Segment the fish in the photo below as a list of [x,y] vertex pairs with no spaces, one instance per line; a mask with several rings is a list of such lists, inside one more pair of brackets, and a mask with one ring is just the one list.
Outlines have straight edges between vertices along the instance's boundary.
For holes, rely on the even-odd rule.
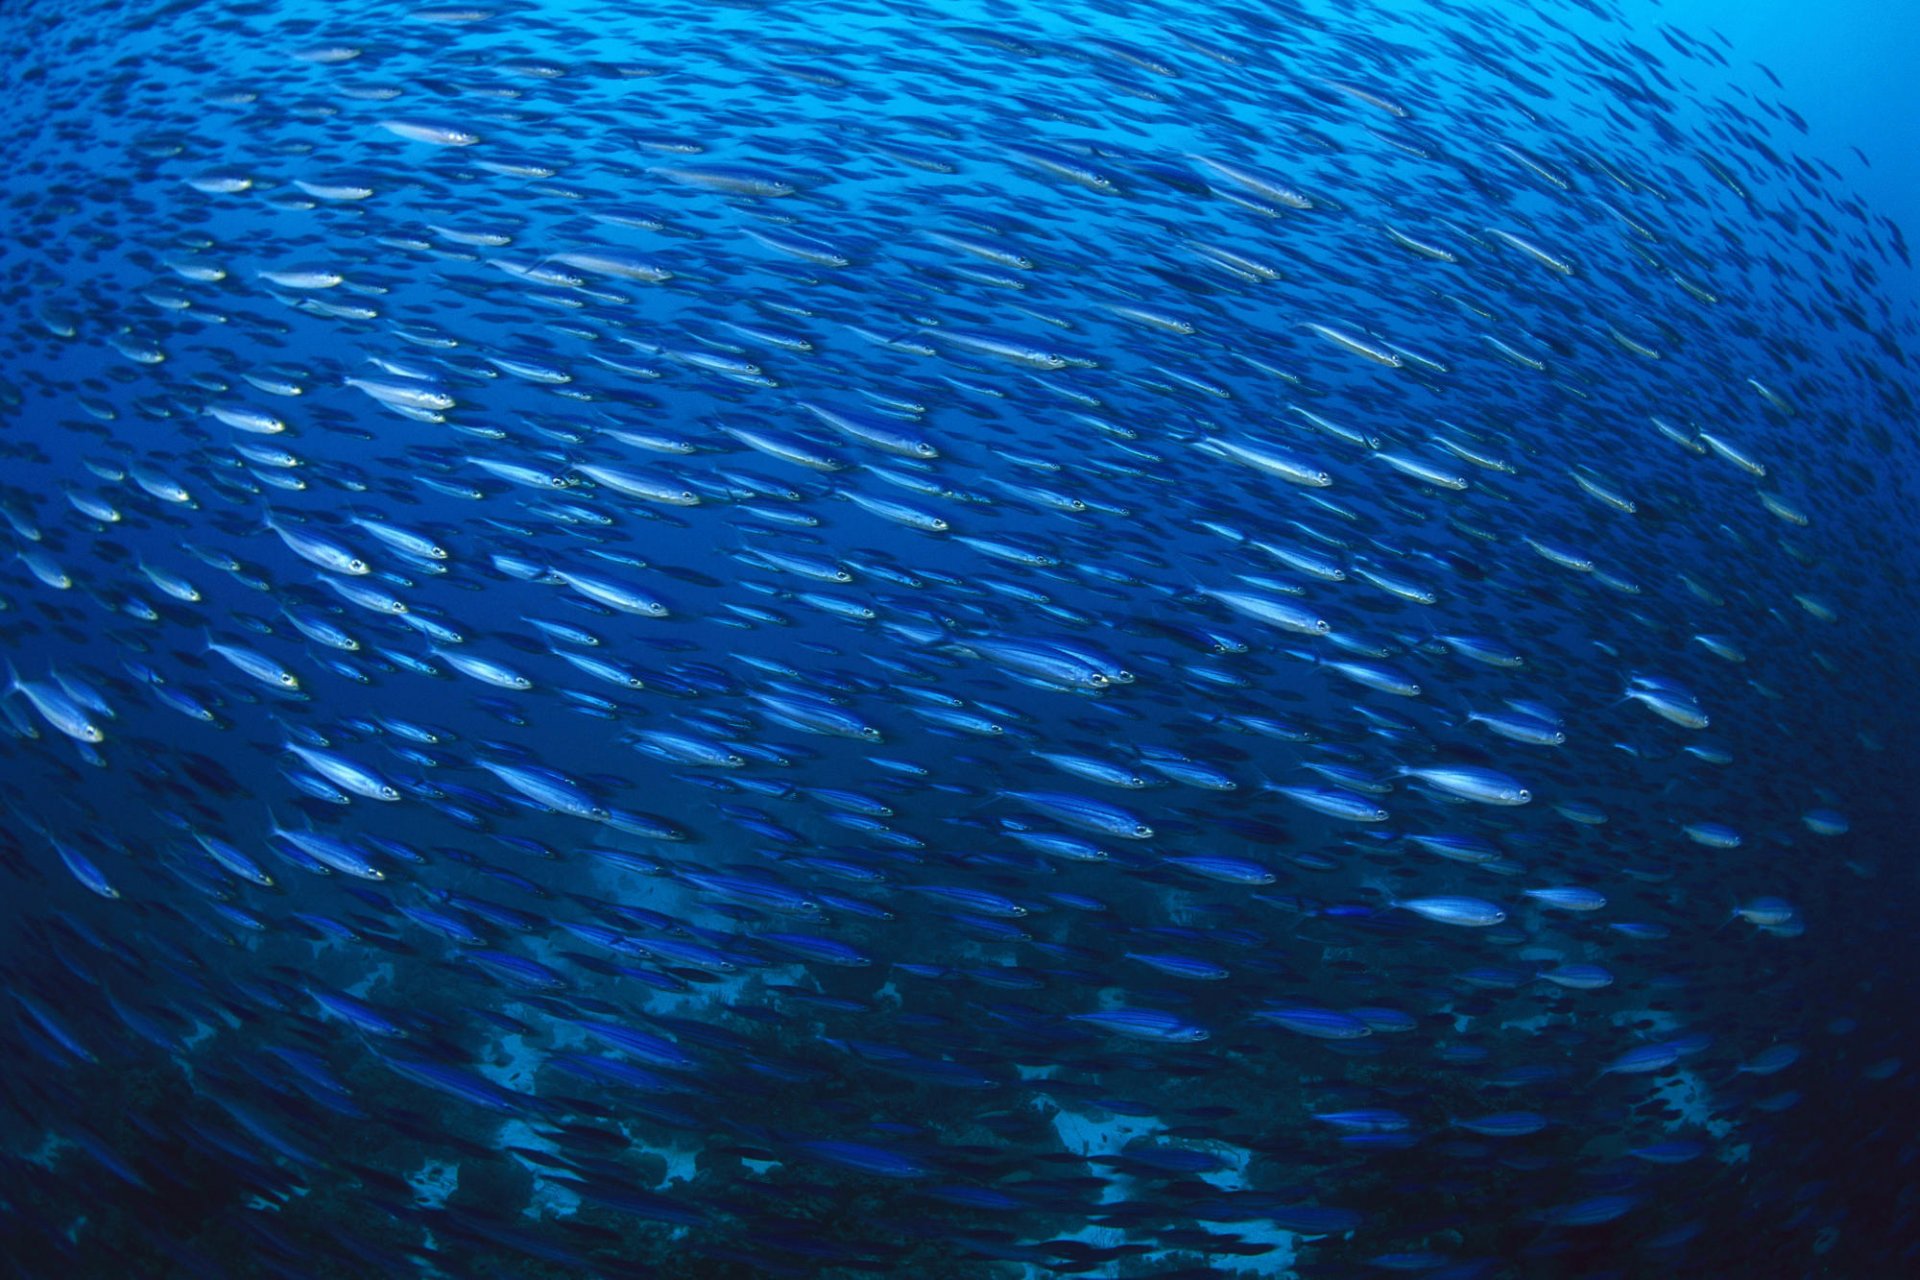
[[1197,1043],[1208,1038],[1208,1032],[1175,1016],[1158,1010],[1142,1009],[1116,1009],[1100,1012],[1068,1015],[1068,1019],[1120,1037],[1158,1042],[1179,1043]]
[[[1438,5],[927,6],[510,4],[66,6],[23,0],[0,11],[8,165],[0,216],[0,883],[6,1257],[20,1274],[339,1275],[1092,1275],[1907,1274],[1914,1248],[1909,876],[1915,314],[1899,193],[1811,125],[1837,101],[1902,145],[1864,70],[1836,90],[1757,66],[1743,29],[1586,0]],[[1790,15],[1809,48],[1893,28]]]

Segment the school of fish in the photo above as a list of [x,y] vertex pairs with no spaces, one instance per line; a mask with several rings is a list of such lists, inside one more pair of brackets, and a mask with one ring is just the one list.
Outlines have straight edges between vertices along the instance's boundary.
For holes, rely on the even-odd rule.
[[1795,151],[1807,128],[1772,75],[1711,34],[1630,24],[1611,0],[674,3],[186,0],[106,6],[27,0],[0,13],[8,160],[0,211],[0,939],[0,1274],[23,1277],[1349,1277],[1903,1276],[1920,1268],[1911,830],[1914,732],[1912,265],[1899,227],[1852,195],[1844,167]]

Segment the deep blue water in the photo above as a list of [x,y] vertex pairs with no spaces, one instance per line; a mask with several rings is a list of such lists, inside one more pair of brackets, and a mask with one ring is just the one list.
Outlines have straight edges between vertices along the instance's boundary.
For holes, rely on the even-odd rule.
[[1914,811],[1912,167],[1895,123],[1906,85],[1875,58],[1843,85],[1821,40],[1677,5],[1010,5],[139,4],[102,10],[30,0],[1,15],[9,163],[0,215],[0,443],[4,980],[0,1214],[5,1275],[46,1276],[1887,1276],[1915,1266]]

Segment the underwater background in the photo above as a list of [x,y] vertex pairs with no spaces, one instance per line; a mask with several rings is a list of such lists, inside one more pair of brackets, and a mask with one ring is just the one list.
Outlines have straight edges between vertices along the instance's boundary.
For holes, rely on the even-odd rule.
[[1915,488],[1913,52],[1920,14],[1893,3],[795,3],[18,3],[0,12],[7,170],[0,202],[0,652],[0,1040],[0,1274],[23,1277],[1898,1277],[1916,1273]]

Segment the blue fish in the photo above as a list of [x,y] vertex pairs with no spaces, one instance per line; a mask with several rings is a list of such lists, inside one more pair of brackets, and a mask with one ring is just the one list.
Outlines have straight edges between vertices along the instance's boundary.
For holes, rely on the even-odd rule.
[[1918,319],[1912,306],[1911,81],[1883,54],[1915,45],[1907,5],[1850,24],[1817,7],[1749,6],[1720,25],[1608,3],[864,5],[567,5],[556,0],[92,5],[0,5],[0,815],[7,1260],[19,1274],[339,1275],[677,1273],[750,1277],[983,1274],[1908,1274],[1920,1231],[1899,1206],[1913,1157],[1910,861]]

